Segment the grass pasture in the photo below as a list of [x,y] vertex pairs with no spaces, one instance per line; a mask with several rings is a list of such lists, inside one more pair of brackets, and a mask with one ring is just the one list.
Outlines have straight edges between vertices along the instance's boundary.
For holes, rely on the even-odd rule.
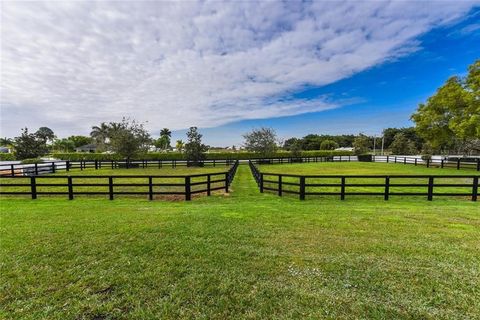
[[[474,170],[458,170],[451,168],[428,168],[424,166],[420,166],[386,163],[360,162],[343,162],[339,163],[328,162],[324,163],[300,163],[277,165],[258,165],[259,170],[265,175],[264,180],[277,181],[278,177],[266,175],[267,173],[301,175],[392,175],[389,183],[393,185],[397,184],[401,185],[416,184],[417,186],[408,187],[402,186],[390,186],[390,193],[408,192],[411,193],[426,193],[428,186],[428,178],[395,178],[394,175],[434,175],[471,176],[480,174]],[[469,177],[452,178],[434,178],[434,184],[453,184],[459,186],[435,187],[433,192],[438,194],[445,193],[472,193],[472,182],[473,178]],[[307,187],[306,192],[340,192],[340,187],[334,186],[308,186],[308,184],[339,184],[342,178],[334,177],[330,178],[306,178]],[[346,186],[346,192],[371,192],[384,193],[384,186]],[[346,178],[346,184],[385,184],[385,178]],[[287,191],[298,191],[300,186],[292,185],[288,185],[288,183],[299,183],[299,177],[282,177],[282,182],[287,183],[282,187]],[[278,184],[273,182],[266,182],[264,186],[269,187],[277,188]],[[312,195],[306,199],[313,197],[337,197],[335,196],[322,196]],[[469,199],[472,197],[466,196],[465,198]],[[461,184],[469,186],[460,186]]]
[[[201,197],[191,202],[151,201],[144,199],[117,198],[114,202],[101,198],[67,200],[61,197],[40,197],[36,200],[16,198],[1,199],[0,206],[0,318],[10,319],[359,319],[479,319],[480,309],[480,212],[478,203],[442,197],[430,202],[412,197],[394,197],[389,201],[378,200],[373,197],[347,197],[345,201],[312,197],[305,201],[259,192],[248,167],[241,164],[228,196]],[[312,170],[309,164],[260,166],[261,170]],[[384,164],[395,170],[413,169],[413,166]],[[447,174],[446,169],[425,169],[429,173]],[[315,164],[324,170],[329,163]]]

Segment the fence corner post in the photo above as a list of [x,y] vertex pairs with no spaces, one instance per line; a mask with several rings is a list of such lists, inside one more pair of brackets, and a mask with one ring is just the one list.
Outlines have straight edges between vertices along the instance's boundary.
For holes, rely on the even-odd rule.
[[345,182],[346,178],[345,177],[341,177],[341,200],[345,200]]
[[226,173],[225,174],[225,192],[228,193],[229,191],[229,176],[228,172]]
[[263,193],[264,191],[264,184],[263,179],[264,181],[264,174],[262,173],[260,173],[260,183],[259,185],[260,189],[260,193]]

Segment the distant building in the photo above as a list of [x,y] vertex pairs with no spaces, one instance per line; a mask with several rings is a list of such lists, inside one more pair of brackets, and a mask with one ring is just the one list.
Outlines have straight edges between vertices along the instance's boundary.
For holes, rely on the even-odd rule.
[[348,151],[353,152],[354,148],[352,147],[339,147],[341,148],[336,148],[335,151]]
[[9,147],[5,147],[4,146],[0,147],[0,153],[10,153],[12,152],[10,148]]
[[75,148],[76,153],[77,152],[87,152],[92,153],[96,152],[97,146],[94,144],[88,144]]

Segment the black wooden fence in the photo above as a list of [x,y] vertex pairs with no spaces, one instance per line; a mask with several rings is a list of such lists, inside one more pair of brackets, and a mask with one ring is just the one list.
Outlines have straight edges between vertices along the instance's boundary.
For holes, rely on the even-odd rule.
[[[305,200],[305,196],[332,195],[340,196],[340,200],[344,200],[346,196],[356,195],[369,196],[383,196],[385,200],[389,200],[390,196],[424,196],[430,201],[436,196],[461,196],[468,197],[473,201],[477,201],[478,193],[478,189],[479,175],[301,175],[287,174],[267,173],[261,172],[250,160],[249,164],[252,174],[258,186],[261,193],[265,191],[271,191],[277,193],[280,197],[284,194],[294,194],[298,195],[300,200]],[[470,192],[434,192],[434,190],[447,187],[452,188],[469,188]],[[375,191],[347,191],[352,187],[356,188],[361,187],[370,187],[381,188],[383,192]],[[392,192],[390,188],[400,189],[411,188],[420,188],[426,188],[426,191],[396,191]],[[436,182],[440,179],[456,180],[460,183],[442,183]],[[333,187],[340,191],[316,191],[320,188],[325,188]],[[427,181],[421,183],[405,181],[408,179],[421,179]],[[349,183],[349,180],[361,179],[362,183]],[[325,179],[327,183],[319,183],[316,181]],[[465,179],[472,181],[465,184]],[[365,183],[363,180],[372,181]],[[332,179],[338,182],[332,183]],[[381,179],[381,184],[377,181]],[[312,180],[317,180],[313,183],[312,184]],[[403,179],[404,183],[400,183]]]
[[57,173],[55,172],[63,171],[93,169],[98,170],[103,168],[114,169],[124,168],[128,169],[133,168],[157,168],[168,167],[175,168],[178,166],[198,166],[199,164],[203,166],[231,166],[236,163],[237,160],[226,159],[224,160],[205,160],[198,163],[194,163],[184,160],[108,160],[110,161],[102,160],[68,161],[56,161],[32,164],[0,164],[0,176],[36,176],[42,174]]
[[[43,176],[32,176],[27,178],[19,176],[9,177],[2,177],[0,180],[0,195],[30,195],[32,199],[36,199],[40,195],[65,195],[72,201],[76,195],[108,195],[109,199],[113,200],[115,195],[148,195],[148,200],[153,200],[155,195],[183,195],[187,201],[191,200],[192,195],[204,193],[209,197],[212,191],[219,190],[223,190],[229,193],[229,186],[232,182],[239,164],[237,160],[227,172],[197,174],[184,176],[182,175],[113,175],[109,176],[101,175],[78,175],[56,176],[47,175]],[[117,190],[120,187],[135,187],[134,191]],[[16,183],[16,181],[29,179],[28,183]],[[48,180],[52,181],[53,178],[55,183],[44,183]],[[28,191],[18,191],[19,188],[28,189]],[[63,191],[58,191],[58,189],[63,187]],[[103,190],[92,190],[98,188]],[[7,180],[9,183],[2,183]],[[38,192],[38,188],[43,189]],[[86,187],[90,191],[85,191]]]

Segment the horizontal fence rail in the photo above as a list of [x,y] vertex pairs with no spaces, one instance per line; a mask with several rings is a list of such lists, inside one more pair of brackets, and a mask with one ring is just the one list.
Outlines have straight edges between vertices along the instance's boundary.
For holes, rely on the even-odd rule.
[[0,176],[35,176],[43,174],[49,174],[61,171],[68,171],[76,169],[78,170],[93,169],[97,170],[106,168],[107,169],[119,169],[142,168],[157,168],[168,167],[175,168],[178,166],[231,166],[235,164],[237,160],[224,159],[226,160],[204,160],[199,162],[195,162],[184,160],[113,160],[109,161],[99,160],[71,161],[56,161],[32,164],[0,164]]
[[[251,160],[249,166],[261,193],[268,191],[274,192],[281,196],[285,194],[293,194],[298,195],[300,200],[305,200],[305,196],[332,195],[339,196],[342,201],[347,196],[355,195],[370,196],[383,196],[385,200],[389,200],[390,196],[424,196],[430,201],[436,196],[461,196],[468,197],[473,201],[477,201],[478,191],[479,175],[303,175],[268,173],[261,172]],[[349,191],[352,188],[363,188],[362,190]],[[456,188],[452,191],[444,188]],[[376,188],[374,190],[369,190],[364,188]],[[464,192],[458,192],[459,187]],[[446,192],[436,192],[440,189]],[[327,191],[321,190],[327,188]]]
[[148,195],[148,200],[153,200],[155,195],[181,195],[187,201],[191,200],[192,195],[204,193],[209,197],[212,191],[223,190],[228,193],[229,187],[235,176],[239,164],[237,160],[227,172],[185,175],[73,175],[59,176],[51,175],[23,177],[24,176],[4,177],[0,178],[0,195],[29,195],[34,200],[40,195],[67,195],[69,200],[73,200],[76,195],[107,195],[112,201],[115,195]]
[[476,159],[470,159],[470,160],[458,158],[456,159],[426,159],[424,160],[419,157],[397,156],[379,156],[377,155],[372,157],[372,161],[377,162],[390,163],[405,164],[409,164],[413,165],[418,166],[422,165],[427,167],[446,168],[453,168],[458,170],[463,169],[472,169],[480,172],[480,158]]

